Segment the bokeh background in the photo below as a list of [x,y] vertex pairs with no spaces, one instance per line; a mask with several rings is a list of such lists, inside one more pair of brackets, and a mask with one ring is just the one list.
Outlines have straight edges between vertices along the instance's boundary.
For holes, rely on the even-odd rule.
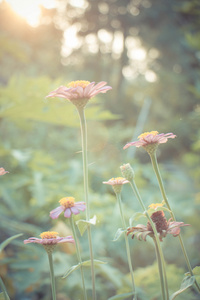
[[[54,221],[49,218],[49,211],[56,208],[61,197],[74,196],[77,201],[84,201],[79,120],[73,104],[59,99],[45,99],[46,95],[52,90],[73,80],[106,81],[113,89],[104,95],[100,94],[89,102],[86,110],[88,129],[88,147],[91,215],[97,215],[97,225],[92,229],[95,258],[108,263],[96,267],[98,300],[104,300],[117,294],[130,291],[130,279],[123,238],[113,242],[116,231],[121,226],[120,217],[114,193],[110,187],[101,182],[120,175],[119,165],[129,162],[134,169],[136,182],[146,205],[162,201],[148,155],[141,149],[122,149],[125,144],[136,139],[139,134],[145,131],[173,132],[178,137],[159,147],[158,158],[168,197],[178,219],[192,226],[181,229],[192,267],[199,265],[200,238],[199,233],[200,194],[198,189],[200,144],[199,140],[200,90],[200,6],[199,0],[99,0],[12,0],[1,0],[0,8],[0,165],[10,173],[0,177],[0,242],[13,235],[23,233],[22,237],[15,240],[1,252],[0,275],[6,285],[11,299],[22,300],[51,299],[47,257],[42,247],[35,245],[24,245],[23,240],[31,236],[38,236],[42,231],[54,229],[64,236],[70,234],[69,225],[63,216]],[[135,278],[140,300],[161,299],[154,249],[150,239],[145,242],[130,240]],[[54,256],[57,279],[58,300],[81,300],[81,281],[79,271],[74,272],[66,279],[60,278],[69,268],[77,263],[75,251],[71,246],[59,247]],[[166,260],[170,293],[177,291],[187,269],[177,238],[167,237],[162,244]],[[127,225],[130,217],[141,209],[129,187],[125,186],[122,195]],[[89,258],[87,234],[79,238],[84,260]],[[187,293],[177,296],[177,300],[200,299],[192,287]],[[85,268],[87,289],[91,288],[90,269]],[[83,213],[75,218],[85,218]]]

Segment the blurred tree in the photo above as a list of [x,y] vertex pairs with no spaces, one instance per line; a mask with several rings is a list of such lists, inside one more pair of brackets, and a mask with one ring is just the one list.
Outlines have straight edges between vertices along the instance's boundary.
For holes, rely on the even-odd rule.
[[60,76],[63,67],[61,63],[60,55],[57,54],[60,53],[62,38],[62,31],[54,26],[53,21],[53,17],[55,13],[54,9],[51,10],[43,8],[39,27],[32,27],[21,18],[14,13],[7,2],[4,1],[0,3],[0,60],[1,68],[0,83],[7,83],[8,79],[14,74],[18,74],[22,73],[27,75],[34,76],[47,74],[54,78]]

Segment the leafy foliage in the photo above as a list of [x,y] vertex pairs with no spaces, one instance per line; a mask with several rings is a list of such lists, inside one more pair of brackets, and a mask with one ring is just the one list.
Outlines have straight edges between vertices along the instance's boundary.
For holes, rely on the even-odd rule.
[[[0,1],[0,62],[1,66],[0,85],[0,163],[10,173],[0,177],[0,242],[2,246],[0,274],[12,299],[50,299],[48,262],[42,247],[34,245],[24,245],[23,241],[26,237],[37,236],[43,231],[51,229],[59,231],[62,236],[72,234],[65,219],[50,220],[49,211],[56,207],[57,200],[65,196],[72,195],[79,201],[83,201],[82,169],[79,122],[75,109],[71,103],[58,99],[47,100],[45,96],[52,90],[74,79],[88,79],[92,81],[106,80],[114,89],[108,94],[102,95],[90,101],[86,110],[88,133],[89,178],[90,186],[91,216],[96,215],[96,226],[91,226],[95,259],[107,262],[96,267],[98,300],[132,298],[130,294],[131,286],[121,229],[120,216],[113,191],[101,183],[106,180],[119,174],[119,166],[128,160],[133,165],[136,181],[146,205],[162,201],[150,163],[149,158],[144,151],[126,152],[121,149],[126,142],[137,138],[138,129],[142,131],[154,129],[163,132],[174,132],[177,136],[176,140],[160,146],[158,150],[158,157],[169,200],[179,219],[192,225],[187,229],[181,229],[186,246],[188,250],[192,266],[199,265],[199,207],[200,199],[198,191],[199,167],[199,108],[198,101],[200,97],[199,66],[199,1],[123,1],[86,1],[83,8],[73,5],[73,1],[61,0],[63,6],[50,10],[42,8],[41,23],[38,27],[32,28],[12,11],[6,1]],[[148,237],[146,242],[130,240],[137,290],[140,300],[160,299],[159,280],[153,247]],[[63,298],[80,299],[82,291],[79,268],[70,274],[67,279],[62,279],[63,274],[78,265],[74,247],[59,246],[54,255],[56,283]],[[162,244],[167,263],[167,276],[169,280],[170,295],[177,292],[181,284],[184,272],[188,271],[185,267],[176,238],[168,237]],[[127,186],[122,194],[126,223],[134,226],[139,222],[147,222],[135,198]],[[83,260],[87,261],[89,256],[87,236],[84,232],[84,214],[76,218],[82,233],[79,238]],[[70,49],[71,44],[69,40],[64,42],[64,31],[73,25],[80,39],[77,48]],[[192,287],[178,295],[176,299],[186,299],[197,300],[198,296]],[[84,268],[87,289],[90,293],[91,285],[89,268]],[[14,235],[19,236],[10,244],[6,244]],[[194,269],[196,277],[199,277],[198,269]],[[149,97],[149,107],[144,106]],[[137,53],[143,55],[138,59]]]

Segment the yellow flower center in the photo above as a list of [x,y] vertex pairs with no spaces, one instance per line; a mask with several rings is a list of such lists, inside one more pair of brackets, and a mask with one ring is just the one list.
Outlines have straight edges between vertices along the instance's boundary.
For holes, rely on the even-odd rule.
[[118,177],[116,178],[112,178],[109,180],[114,181],[119,181],[124,180],[126,179],[122,177]]
[[146,137],[147,135],[151,134],[155,136],[158,134],[158,131],[152,131],[150,132],[146,132],[138,136],[138,139],[142,139]]
[[40,237],[43,239],[47,239],[56,238],[58,234],[57,232],[51,231],[46,231],[48,232],[44,232],[40,234]]
[[89,81],[79,80],[77,81],[73,81],[68,84],[69,87],[71,88],[82,87],[83,89],[87,87],[90,83]]
[[154,203],[150,205],[149,204],[149,208],[151,208],[155,210],[159,207],[163,207],[163,203]]
[[66,207],[64,208],[69,208],[74,206],[75,202],[75,198],[73,197],[65,197],[60,200],[59,201],[59,202],[61,205],[62,206]]

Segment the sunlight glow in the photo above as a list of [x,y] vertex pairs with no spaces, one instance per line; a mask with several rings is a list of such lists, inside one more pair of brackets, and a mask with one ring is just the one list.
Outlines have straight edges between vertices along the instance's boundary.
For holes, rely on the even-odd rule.
[[38,26],[39,24],[39,20],[41,12],[40,5],[46,8],[50,9],[54,7],[55,7],[55,0],[5,0],[18,15],[26,20],[28,24],[34,27]]

